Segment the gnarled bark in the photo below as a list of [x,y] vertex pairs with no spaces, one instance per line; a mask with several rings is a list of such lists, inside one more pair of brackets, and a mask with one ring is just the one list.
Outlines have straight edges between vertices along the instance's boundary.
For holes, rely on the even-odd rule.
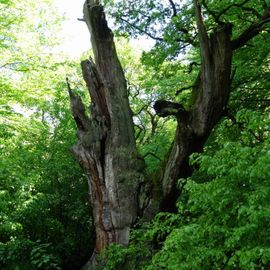
[[86,1],[84,8],[84,18],[89,28],[91,35],[91,41],[95,59],[82,61],[81,65],[84,79],[89,90],[91,99],[90,118],[85,112],[84,106],[80,98],[69,89],[72,113],[77,125],[78,133],[78,142],[73,148],[73,152],[86,174],[88,178],[93,213],[94,223],[96,230],[96,243],[95,252],[98,253],[112,243],[117,243],[128,246],[130,226],[138,216],[138,188],[143,179],[142,171],[144,167],[144,163],[137,153],[135,142],[131,111],[129,106],[126,83],[122,68],[117,57],[112,33],[107,24],[102,6],[96,1]]

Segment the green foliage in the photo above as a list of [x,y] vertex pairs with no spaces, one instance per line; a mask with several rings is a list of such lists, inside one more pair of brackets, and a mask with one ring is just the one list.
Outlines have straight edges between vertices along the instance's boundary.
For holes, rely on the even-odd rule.
[[122,268],[124,263],[123,259],[126,255],[127,251],[123,246],[117,244],[114,244],[110,245],[109,249],[105,251],[99,255],[98,261],[102,261],[106,263],[105,264],[102,268],[104,270],[109,270],[120,269]]
[[1,54],[0,69],[1,73],[0,88],[0,204],[0,268],[8,270],[65,269],[73,269],[80,268],[87,259],[94,245],[94,233],[91,220],[88,199],[88,187],[83,174],[71,155],[70,148],[76,141],[74,124],[69,111],[69,103],[65,81],[66,73],[74,85],[78,85],[80,74],[76,71],[77,64],[66,59],[62,60],[60,55],[51,55],[57,42],[54,29],[58,26],[60,19],[56,14],[52,5],[46,0],[36,3],[26,0],[21,2],[1,3],[0,25],[5,25],[0,31],[1,39],[0,44]]
[[[247,132],[241,132],[240,141],[231,141],[225,138],[219,143],[220,149],[210,156],[206,153],[197,159],[200,164],[200,173],[206,174],[208,179],[206,183],[196,183],[196,178],[190,179],[185,188],[189,196],[189,202],[187,208],[189,212],[188,223],[173,232],[166,240],[161,252],[156,255],[152,265],[172,261],[176,262],[166,269],[207,269],[211,268],[220,269],[267,269],[269,260],[269,246],[267,225],[269,221],[269,193],[270,189],[269,182],[270,177],[269,134],[269,117],[252,112],[239,112],[240,120],[244,116],[247,121]],[[261,134],[261,141],[254,135],[260,130]],[[235,128],[225,125],[220,128]]]
[[[115,18],[118,28],[116,32],[119,35],[131,35],[136,37],[139,35],[143,35],[154,40],[157,43],[154,49],[144,55],[144,60],[154,66],[161,64],[166,60],[170,60],[186,52],[187,46],[185,39],[191,39],[196,38],[187,32],[189,30],[193,31],[192,27],[194,23],[193,11],[191,1],[182,1],[182,3],[175,2],[175,6],[177,10],[181,10],[181,15],[175,15],[172,21],[173,11],[169,1],[158,1],[150,0],[142,2],[129,0],[127,1],[108,1],[107,11]],[[185,32],[181,30],[185,28]]]
[[[215,132],[207,147],[207,151],[203,154],[193,156],[193,163],[200,163],[200,168],[186,184],[181,199],[178,204],[179,213],[174,216],[180,220],[177,227],[171,229],[160,250],[152,258],[151,263],[143,269],[268,269],[270,260],[269,223],[270,162],[269,147],[269,128],[270,120],[269,115],[250,111],[240,111],[237,116],[238,123],[245,121],[245,127],[241,127],[237,137],[231,135],[236,134],[239,128],[228,121],[224,121]],[[155,233],[157,229],[153,226],[149,232]],[[160,221],[159,226],[163,226],[168,222]],[[215,144],[215,150],[211,149],[211,144]],[[184,195],[188,196],[188,200],[183,200]]]
[[199,168],[186,183],[178,202],[179,212],[175,214],[163,213],[158,214],[152,222],[145,223],[132,231],[131,244],[127,249],[114,246],[107,253],[108,263],[104,269],[143,269],[147,270],[162,269],[240,269],[246,270],[261,269],[269,269],[270,261],[269,223],[270,211],[270,187],[269,183],[270,175],[269,135],[270,119],[268,113],[245,110],[241,110],[237,115],[237,124],[225,119],[214,132],[206,145],[204,154],[194,154],[191,159],[191,163]]
[[[59,265],[60,265],[59,258],[52,254],[54,253],[51,244],[43,244],[39,241],[33,242],[30,240],[21,238],[20,240],[15,241],[11,241],[5,244],[0,243],[0,256],[1,264],[2,269],[26,269],[24,270],[31,269],[52,269],[57,270],[61,269]],[[29,257],[29,260],[23,259],[18,260],[19,257],[25,258]]]
[[57,270],[61,269],[57,261],[57,258],[50,254],[48,254],[48,249],[50,248],[50,244],[41,244],[31,249],[31,262],[37,270],[38,269],[53,269]]
[[[49,120],[58,122],[54,128],[44,122],[19,116],[17,120],[17,125],[7,126],[7,134],[1,142],[1,164],[0,177],[1,181],[0,204],[1,211],[0,222],[0,239],[6,252],[13,251],[12,256],[0,255],[0,265],[5,268],[14,267],[14,262],[19,261],[15,266],[20,268],[19,263],[33,265],[34,269],[39,269],[37,265],[43,269],[57,269],[61,266],[67,269],[73,269],[78,264],[82,264],[90,252],[94,240],[88,202],[87,184],[81,171],[69,153],[69,149],[75,141],[73,122],[68,113],[68,106],[66,102],[64,108],[59,111],[61,118],[47,114]],[[24,249],[25,256],[21,256],[20,248],[26,240],[33,242],[40,241],[39,246],[26,245]],[[53,246],[52,251],[48,248]]]
[[[0,0],[0,47],[1,51],[0,70],[0,115],[0,268],[6,270],[67,269],[79,269],[88,258],[94,246],[94,231],[91,221],[85,177],[68,151],[76,141],[74,124],[69,111],[69,104],[64,80],[67,74],[75,91],[83,95],[81,76],[78,65],[54,53],[53,46],[59,42],[56,35],[60,20],[49,1],[45,0],[35,3],[29,0],[18,2],[11,0]],[[131,243],[128,249],[114,244],[99,259],[105,263],[104,270],[121,269],[241,269],[246,270],[270,268],[269,217],[270,192],[269,117],[269,33],[265,30],[245,47],[235,53],[233,65],[234,73],[232,84],[233,90],[228,107],[230,120],[223,120],[208,140],[204,154],[194,154],[190,161],[195,169],[193,176],[187,180],[178,202],[178,213],[160,213],[152,221],[136,225],[131,234]],[[107,8],[119,24],[118,34],[126,36],[130,34],[136,36],[143,32],[157,41],[155,47],[141,56],[141,50],[136,49],[125,39],[117,40],[118,50],[128,83],[130,103],[133,111],[137,144],[140,152],[146,161],[148,174],[153,174],[164,159],[173,139],[176,124],[173,118],[164,119],[158,118],[152,108],[157,99],[167,99],[179,102],[188,109],[190,105],[190,96],[200,65],[197,35],[194,26],[194,16],[191,1],[175,3],[179,13],[174,17],[170,2],[151,1],[104,1]],[[233,39],[256,18],[256,12],[261,13],[261,1],[247,1],[246,10],[241,12],[235,5],[221,19],[239,26],[233,33]],[[216,12],[228,6],[231,1],[205,1],[210,9]],[[209,33],[216,24],[211,16],[204,16]],[[132,24],[122,24],[127,18]],[[194,48],[188,45],[191,40]],[[233,1],[237,4],[243,1]]]

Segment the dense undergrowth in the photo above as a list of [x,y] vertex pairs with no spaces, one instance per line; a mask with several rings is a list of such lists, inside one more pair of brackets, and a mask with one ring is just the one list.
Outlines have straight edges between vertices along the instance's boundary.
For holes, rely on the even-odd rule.
[[185,185],[177,204],[178,212],[174,214],[166,213],[159,213],[152,222],[143,223],[137,228],[133,229],[131,243],[128,249],[113,245],[108,252],[108,261],[105,270],[122,269],[143,269],[147,270],[166,269],[199,269],[241,269],[245,270],[262,269],[269,269],[270,253],[269,229],[270,215],[270,160],[269,143],[270,119],[268,113],[262,114],[254,111],[242,110],[237,115],[235,124],[229,120],[224,120],[216,129],[206,145],[204,154],[192,155],[191,163],[198,168],[190,179],[185,180]]

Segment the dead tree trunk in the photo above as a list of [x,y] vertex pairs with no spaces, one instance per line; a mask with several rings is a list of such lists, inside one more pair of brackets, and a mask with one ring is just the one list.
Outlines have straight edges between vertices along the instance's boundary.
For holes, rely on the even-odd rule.
[[91,41],[94,54],[94,60],[86,60],[81,63],[84,79],[88,87],[91,99],[90,117],[88,117],[80,97],[75,95],[69,87],[72,113],[77,125],[78,133],[78,142],[73,148],[73,152],[88,178],[94,223],[96,230],[96,243],[95,252],[98,253],[112,243],[117,243],[128,246],[130,227],[137,217],[138,211],[138,188],[143,179],[142,171],[144,164],[138,155],[136,148],[131,111],[129,106],[126,81],[116,53],[112,31],[108,28],[102,6],[96,1],[86,1],[84,8],[84,17],[91,34]]

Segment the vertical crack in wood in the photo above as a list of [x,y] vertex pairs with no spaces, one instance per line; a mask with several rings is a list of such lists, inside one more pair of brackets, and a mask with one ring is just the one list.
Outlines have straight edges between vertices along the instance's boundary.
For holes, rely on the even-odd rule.
[[114,242],[127,246],[129,239],[129,228],[136,218],[138,213],[137,192],[138,183],[143,181],[143,162],[137,153],[131,111],[129,106],[126,81],[123,70],[117,56],[112,33],[108,26],[102,6],[96,1],[86,1],[84,8],[84,17],[91,35],[91,41],[94,54],[94,61],[90,60],[81,61],[82,72],[91,98],[90,115],[87,128],[78,139],[78,143],[72,150],[89,178],[91,199],[96,230],[96,252],[98,253]]

